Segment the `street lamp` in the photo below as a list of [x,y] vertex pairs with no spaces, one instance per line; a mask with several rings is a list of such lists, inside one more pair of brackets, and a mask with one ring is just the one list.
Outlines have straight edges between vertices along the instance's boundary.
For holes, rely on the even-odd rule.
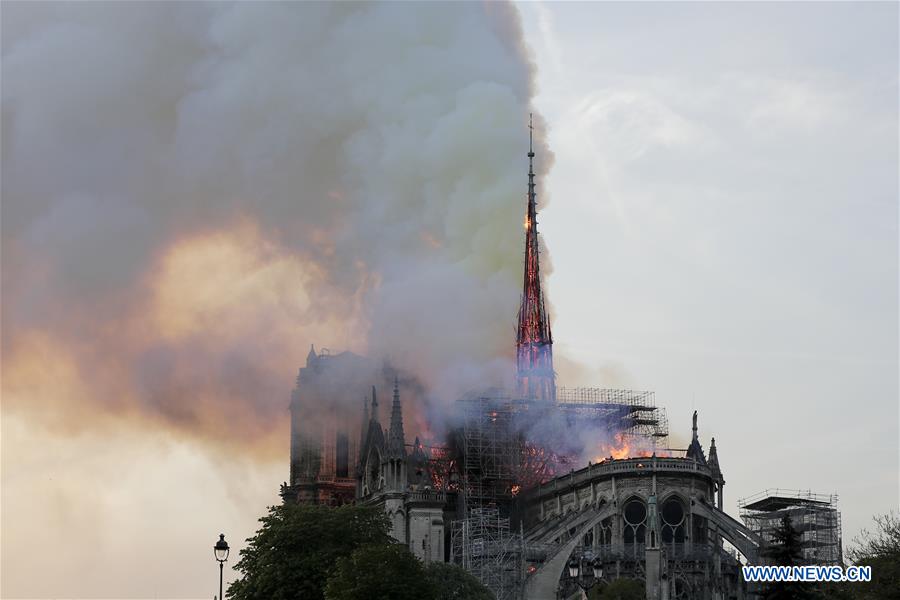
[[570,578],[574,579],[578,578],[580,565],[579,560],[572,556],[568,563],[568,570]]
[[572,556],[567,564],[569,579],[580,587],[585,594],[592,587],[602,579],[603,573],[602,562],[599,557],[595,557],[590,561],[585,557],[578,557]]
[[591,566],[595,580],[599,580],[602,579],[603,573],[602,562],[599,557],[595,557],[591,562]]
[[227,559],[230,551],[228,544],[225,540],[224,534],[220,534],[219,539],[214,546],[214,555],[220,566],[220,581],[219,600],[223,600],[222,590],[223,592],[223,573],[224,563]]

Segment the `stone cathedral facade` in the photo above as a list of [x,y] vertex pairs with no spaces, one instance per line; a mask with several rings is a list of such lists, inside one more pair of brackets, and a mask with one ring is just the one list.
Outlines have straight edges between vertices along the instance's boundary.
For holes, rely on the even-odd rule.
[[368,423],[361,438],[356,493],[360,503],[379,506],[385,511],[391,523],[392,536],[409,547],[413,554],[426,563],[434,561],[445,562],[445,512],[447,499],[444,493],[432,488],[429,462],[417,437],[410,452],[405,443],[402,410],[398,383],[394,382],[389,428],[385,431],[379,421],[376,389],[372,388],[371,413],[367,410],[364,420]]
[[372,361],[349,352],[333,355],[326,351],[318,353],[311,347],[304,367],[299,368],[296,386],[291,395],[291,447],[290,480],[282,484],[280,493],[284,501],[334,506],[357,502],[381,507],[390,518],[392,536],[409,547],[416,556],[425,562],[446,560],[448,541],[445,525],[446,495],[432,488],[429,461],[417,437],[411,446],[406,445],[399,385],[395,375],[388,427],[383,429],[377,389],[371,382],[378,381],[383,385],[393,371],[388,367],[377,368]]

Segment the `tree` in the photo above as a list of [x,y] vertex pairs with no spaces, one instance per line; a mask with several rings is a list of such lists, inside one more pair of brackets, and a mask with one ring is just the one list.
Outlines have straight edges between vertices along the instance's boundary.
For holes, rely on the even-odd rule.
[[[761,552],[762,556],[770,558],[775,565],[786,566],[793,566],[803,564],[802,542],[800,534],[793,526],[790,517],[786,516],[782,520],[781,525],[773,530],[773,542]],[[762,594],[763,600],[802,600],[815,598],[817,595],[813,584],[802,582],[779,582],[771,583],[764,587]]]
[[495,595],[476,578],[458,565],[443,563],[430,563],[426,569],[426,575],[437,590],[436,600],[494,600]]
[[591,591],[597,595],[593,596],[598,600],[644,600],[646,593],[644,584],[638,580],[627,578],[619,578],[601,587],[596,587]]
[[318,600],[324,598],[324,590],[327,579],[339,558],[349,556],[356,549],[367,546],[392,544],[388,534],[389,523],[383,511],[373,507],[345,506],[337,508],[287,504],[271,507],[268,514],[260,519],[261,527],[240,552],[240,559],[235,568],[242,576],[228,587],[227,596],[232,600]]
[[328,580],[325,592],[325,600],[429,600],[437,598],[437,589],[430,579],[426,577],[425,570],[421,562],[404,546],[399,544],[365,546],[357,549],[350,556],[339,559],[333,572]]
[[800,534],[793,526],[792,521],[789,516],[784,516],[779,527],[776,527],[773,531],[773,539],[771,544],[760,553],[764,556],[771,559],[775,565],[789,566],[800,565],[803,559],[802,544]]
[[900,514],[890,513],[874,517],[875,531],[863,530],[848,550],[847,557],[856,565],[872,567],[872,581],[868,583],[848,584],[847,589],[854,597],[867,600],[900,600]]

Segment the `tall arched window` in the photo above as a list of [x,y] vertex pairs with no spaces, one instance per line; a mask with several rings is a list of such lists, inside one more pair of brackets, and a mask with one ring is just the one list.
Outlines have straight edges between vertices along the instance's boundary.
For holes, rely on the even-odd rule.
[[639,552],[639,547],[645,543],[646,527],[647,508],[644,502],[638,498],[633,498],[625,502],[623,510],[623,540],[626,547],[626,554],[630,553],[635,555]]
[[676,496],[671,496],[662,503],[660,512],[661,520],[661,535],[663,543],[669,546],[672,551],[676,551],[676,546],[684,543],[686,535],[686,527],[687,517],[685,508],[683,502]]

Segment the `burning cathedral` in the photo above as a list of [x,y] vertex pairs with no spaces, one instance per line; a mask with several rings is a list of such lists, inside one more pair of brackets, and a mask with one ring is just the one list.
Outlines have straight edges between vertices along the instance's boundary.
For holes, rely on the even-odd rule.
[[[701,443],[696,411],[688,448],[669,448],[667,419],[650,391],[558,387],[553,366],[551,329],[541,286],[533,148],[530,144],[525,227],[524,279],[516,336],[516,388],[475,391],[455,401],[455,428],[442,440],[407,440],[404,428],[404,397],[401,373],[354,354],[310,350],[291,397],[290,480],[281,487],[283,501],[334,505],[352,502],[381,506],[390,519],[393,536],[423,561],[451,561],[461,565],[491,589],[499,599],[543,599],[578,597],[587,586],[627,577],[645,586],[647,600],[744,598],[747,592],[740,576],[740,564],[759,560],[760,536],[723,511],[724,478],[713,439],[705,450]],[[384,410],[377,389],[391,390]]]

